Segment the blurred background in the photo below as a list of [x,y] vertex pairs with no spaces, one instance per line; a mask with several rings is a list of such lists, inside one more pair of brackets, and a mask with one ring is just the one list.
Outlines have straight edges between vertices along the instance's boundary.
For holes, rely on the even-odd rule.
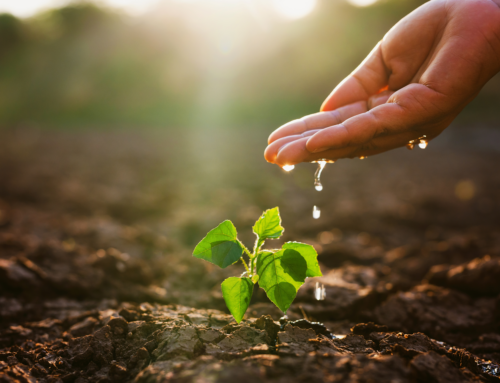
[[[346,264],[368,265],[398,262],[397,254],[409,254],[410,260],[399,282],[391,281],[391,286],[420,281],[432,264],[464,261],[453,257],[462,250],[466,259],[500,252],[498,217],[500,213],[500,129],[500,76],[496,76],[448,129],[424,150],[397,150],[364,160],[343,160],[327,166],[323,174],[324,190],[318,194],[313,187],[314,164],[300,164],[289,174],[262,159],[269,133],[285,122],[315,112],[332,89],[361,62],[373,47],[397,21],[425,2],[420,0],[117,0],[82,2],[53,0],[0,0],[0,49],[0,243],[9,248],[33,249],[42,244],[88,255],[109,247],[156,266],[159,299],[197,306],[224,308],[218,287],[223,277],[240,271],[212,269],[209,264],[189,257],[194,247],[209,230],[225,219],[232,219],[247,246],[253,243],[251,227],[264,209],[280,206],[286,239],[304,241],[316,245],[324,271]],[[313,204],[321,209],[321,218],[312,219]],[[55,268],[52,273],[70,273]]]
[[[333,87],[355,68],[372,48],[396,22],[424,2],[420,0],[104,0],[98,2],[72,2],[57,0],[2,0],[0,11],[7,12],[0,17],[0,124],[4,126],[15,124],[32,124],[69,129],[75,127],[158,127],[164,130],[197,128],[262,129],[267,133],[283,122],[317,111],[320,104]],[[494,107],[500,99],[498,77],[461,116],[460,121],[497,122]]]

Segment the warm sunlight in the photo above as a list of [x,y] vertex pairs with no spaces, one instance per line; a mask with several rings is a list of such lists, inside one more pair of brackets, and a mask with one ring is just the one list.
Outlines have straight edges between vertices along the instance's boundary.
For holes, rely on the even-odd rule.
[[317,0],[272,0],[272,3],[276,11],[282,16],[289,19],[298,19],[306,16],[312,12],[317,4]]
[[[19,17],[28,17],[32,16],[38,12],[70,3],[72,1],[66,0],[0,0],[0,12],[7,12]],[[95,1],[95,3],[121,9],[131,14],[140,14],[149,10],[152,6],[158,2],[157,0],[102,0],[98,1]]]
[[66,2],[63,1],[51,0],[0,0],[0,12],[6,12],[11,13],[19,17],[29,17],[42,10],[62,5]]
[[[58,6],[62,6],[71,2],[70,0],[0,0],[0,12],[6,12],[11,13],[19,17],[30,17],[40,11]],[[315,8],[317,4],[317,0],[270,0],[268,3],[277,14],[287,19],[292,20],[303,18],[312,12]],[[95,0],[95,3],[113,7],[120,9],[132,15],[139,15],[151,10],[154,5],[164,3],[160,0]],[[356,5],[360,6],[369,5],[377,0],[347,0]],[[250,9],[255,9],[259,2],[251,1],[243,2]],[[217,2],[224,3],[237,3],[240,1],[234,0],[217,0]],[[179,2],[200,2],[200,0],[176,0]]]
[[369,6],[376,3],[379,0],[348,0],[349,3],[355,6],[362,7]]
[[139,15],[146,12],[152,8],[156,4],[160,1],[156,0],[139,0],[141,1],[135,0],[106,0],[102,2],[109,6],[116,8],[122,9],[130,14],[135,15]]

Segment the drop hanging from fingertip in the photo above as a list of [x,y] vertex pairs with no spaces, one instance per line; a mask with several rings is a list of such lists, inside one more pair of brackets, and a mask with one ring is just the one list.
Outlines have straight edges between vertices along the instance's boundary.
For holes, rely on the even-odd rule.
[[419,138],[419,145],[418,143],[419,148],[424,149],[427,147],[428,143],[428,142],[425,135],[423,137]]
[[406,145],[407,149],[412,150],[413,150],[416,144],[420,147],[418,148],[424,149],[427,147],[429,142],[425,134],[417,139],[413,140],[410,140]]
[[285,171],[288,172],[292,171],[295,167],[294,165],[285,165],[281,168]]

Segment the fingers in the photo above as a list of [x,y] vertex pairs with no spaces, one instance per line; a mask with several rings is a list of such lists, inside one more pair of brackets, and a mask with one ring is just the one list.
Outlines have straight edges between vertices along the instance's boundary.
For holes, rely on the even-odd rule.
[[[264,156],[266,160],[267,161],[273,163],[275,162],[277,156],[279,151],[285,146],[288,144],[301,138],[303,138],[303,136],[299,135],[289,135],[291,136],[284,137],[277,140],[271,143],[265,150]],[[318,131],[314,131],[312,132],[316,132]]]
[[321,112],[306,116],[300,119],[294,120],[282,126],[273,132],[268,139],[268,143],[270,144],[279,139],[288,136],[302,134],[310,130],[319,129],[338,124],[353,116],[367,111],[367,106],[366,102],[362,101],[356,103],[350,104],[333,111]]
[[307,150],[312,153],[316,153],[331,149],[337,149],[345,147],[362,145],[377,137],[400,133],[406,131],[414,131],[427,125],[433,121],[438,121],[448,112],[441,107],[447,102],[444,96],[423,85],[413,84],[395,93],[389,98],[389,102],[378,106],[365,113],[353,117],[338,125],[323,129],[309,138],[306,145]]
[[[317,127],[334,126],[354,116],[367,112],[367,103],[363,101],[344,106],[334,111],[317,113],[305,117],[299,120],[292,121],[278,129],[270,136],[269,140],[270,144],[265,151],[265,159],[269,162],[275,162],[279,151],[281,150],[291,142],[316,134],[320,129],[314,129]],[[386,102],[393,92],[387,91],[371,97],[368,101],[368,105],[375,107]],[[287,153],[293,152],[295,147],[294,145]]]
[[306,147],[312,154],[330,149],[338,149],[343,147],[358,146],[363,144],[387,131],[386,120],[391,113],[400,114],[400,107],[396,104],[384,104],[366,113],[354,117],[341,124],[324,129],[309,138]]
[[298,140],[286,146],[280,150],[276,158],[275,163],[280,166],[289,165],[294,165],[301,162],[309,162],[321,159],[337,160],[337,159],[351,156],[352,153],[358,149],[356,148],[345,148],[334,150],[329,150],[318,153],[310,153],[306,147],[306,138],[301,140]]
[[307,138],[302,138],[285,145],[278,153],[275,159],[276,164],[282,167],[286,165],[294,165],[301,162],[309,162],[321,159],[326,159],[335,160],[346,157],[350,157],[360,148],[354,147],[349,147],[338,149],[333,149],[318,153],[310,153],[306,148]]
[[294,165],[301,162],[305,161],[309,157],[311,153],[306,149],[306,143],[309,138],[305,137],[306,138],[301,138],[294,141],[281,148],[276,154],[274,162],[281,167],[285,165]]
[[[328,149],[339,149],[344,147],[361,145],[376,137],[385,128],[374,113],[368,112],[357,116],[356,116],[342,123],[322,130],[308,139],[306,147],[312,153],[322,152]],[[396,105],[389,105],[389,108],[394,109],[394,106],[399,107]],[[378,107],[382,109],[385,105]]]
[[[347,158],[366,157],[374,155],[397,148],[405,146],[412,140],[416,139],[419,135],[414,132],[410,131],[387,136],[375,138],[362,145],[346,147],[338,149],[330,149],[316,153],[308,153],[308,149],[303,147],[303,142],[299,145],[287,147],[279,153],[276,163],[281,166],[299,163],[295,160],[299,158],[304,162],[309,162],[316,161],[320,159],[337,160],[343,158]],[[433,138],[438,134],[433,134],[427,137],[428,141]]]
[[386,90],[369,98],[367,104],[369,110],[373,109],[374,108],[387,102],[394,92],[389,90]]
[[356,70],[340,83],[325,100],[320,110],[323,111],[328,111],[336,109],[346,105],[361,101],[366,101],[371,96],[377,94],[383,90],[388,84],[389,75],[382,56],[381,43],[379,43],[372,51]]

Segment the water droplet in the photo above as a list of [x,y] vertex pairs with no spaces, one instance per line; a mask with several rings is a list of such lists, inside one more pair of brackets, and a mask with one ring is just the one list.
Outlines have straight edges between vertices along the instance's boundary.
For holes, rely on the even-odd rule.
[[418,138],[418,145],[421,149],[425,149],[426,148],[428,144],[428,139],[427,141],[426,135],[424,135]]
[[285,165],[281,168],[284,170],[287,172],[288,172],[294,169],[296,167],[293,165]]
[[367,156],[360,156],[359,159],[362,160],[367,158]]
[[318,160],[317,163],[318,163],[318,167],[315,173],[315,175],[314,186],[317,191],[319,191],[323,190],[323,186],[320,179],[322,171],[326,165],[327,161],[325,160]]
[[321,212],[316,205],[313,208],[313,218],[315,219],[319,219],[321,214]]
[[316,286],[314,295],[316,300],[325,300],[326,294],[324,284],[319,282],[316,282]]
[[407,149],[412,150],[414,149],[415,145],[415,140],[410,140],[408,144],[406,144]]

